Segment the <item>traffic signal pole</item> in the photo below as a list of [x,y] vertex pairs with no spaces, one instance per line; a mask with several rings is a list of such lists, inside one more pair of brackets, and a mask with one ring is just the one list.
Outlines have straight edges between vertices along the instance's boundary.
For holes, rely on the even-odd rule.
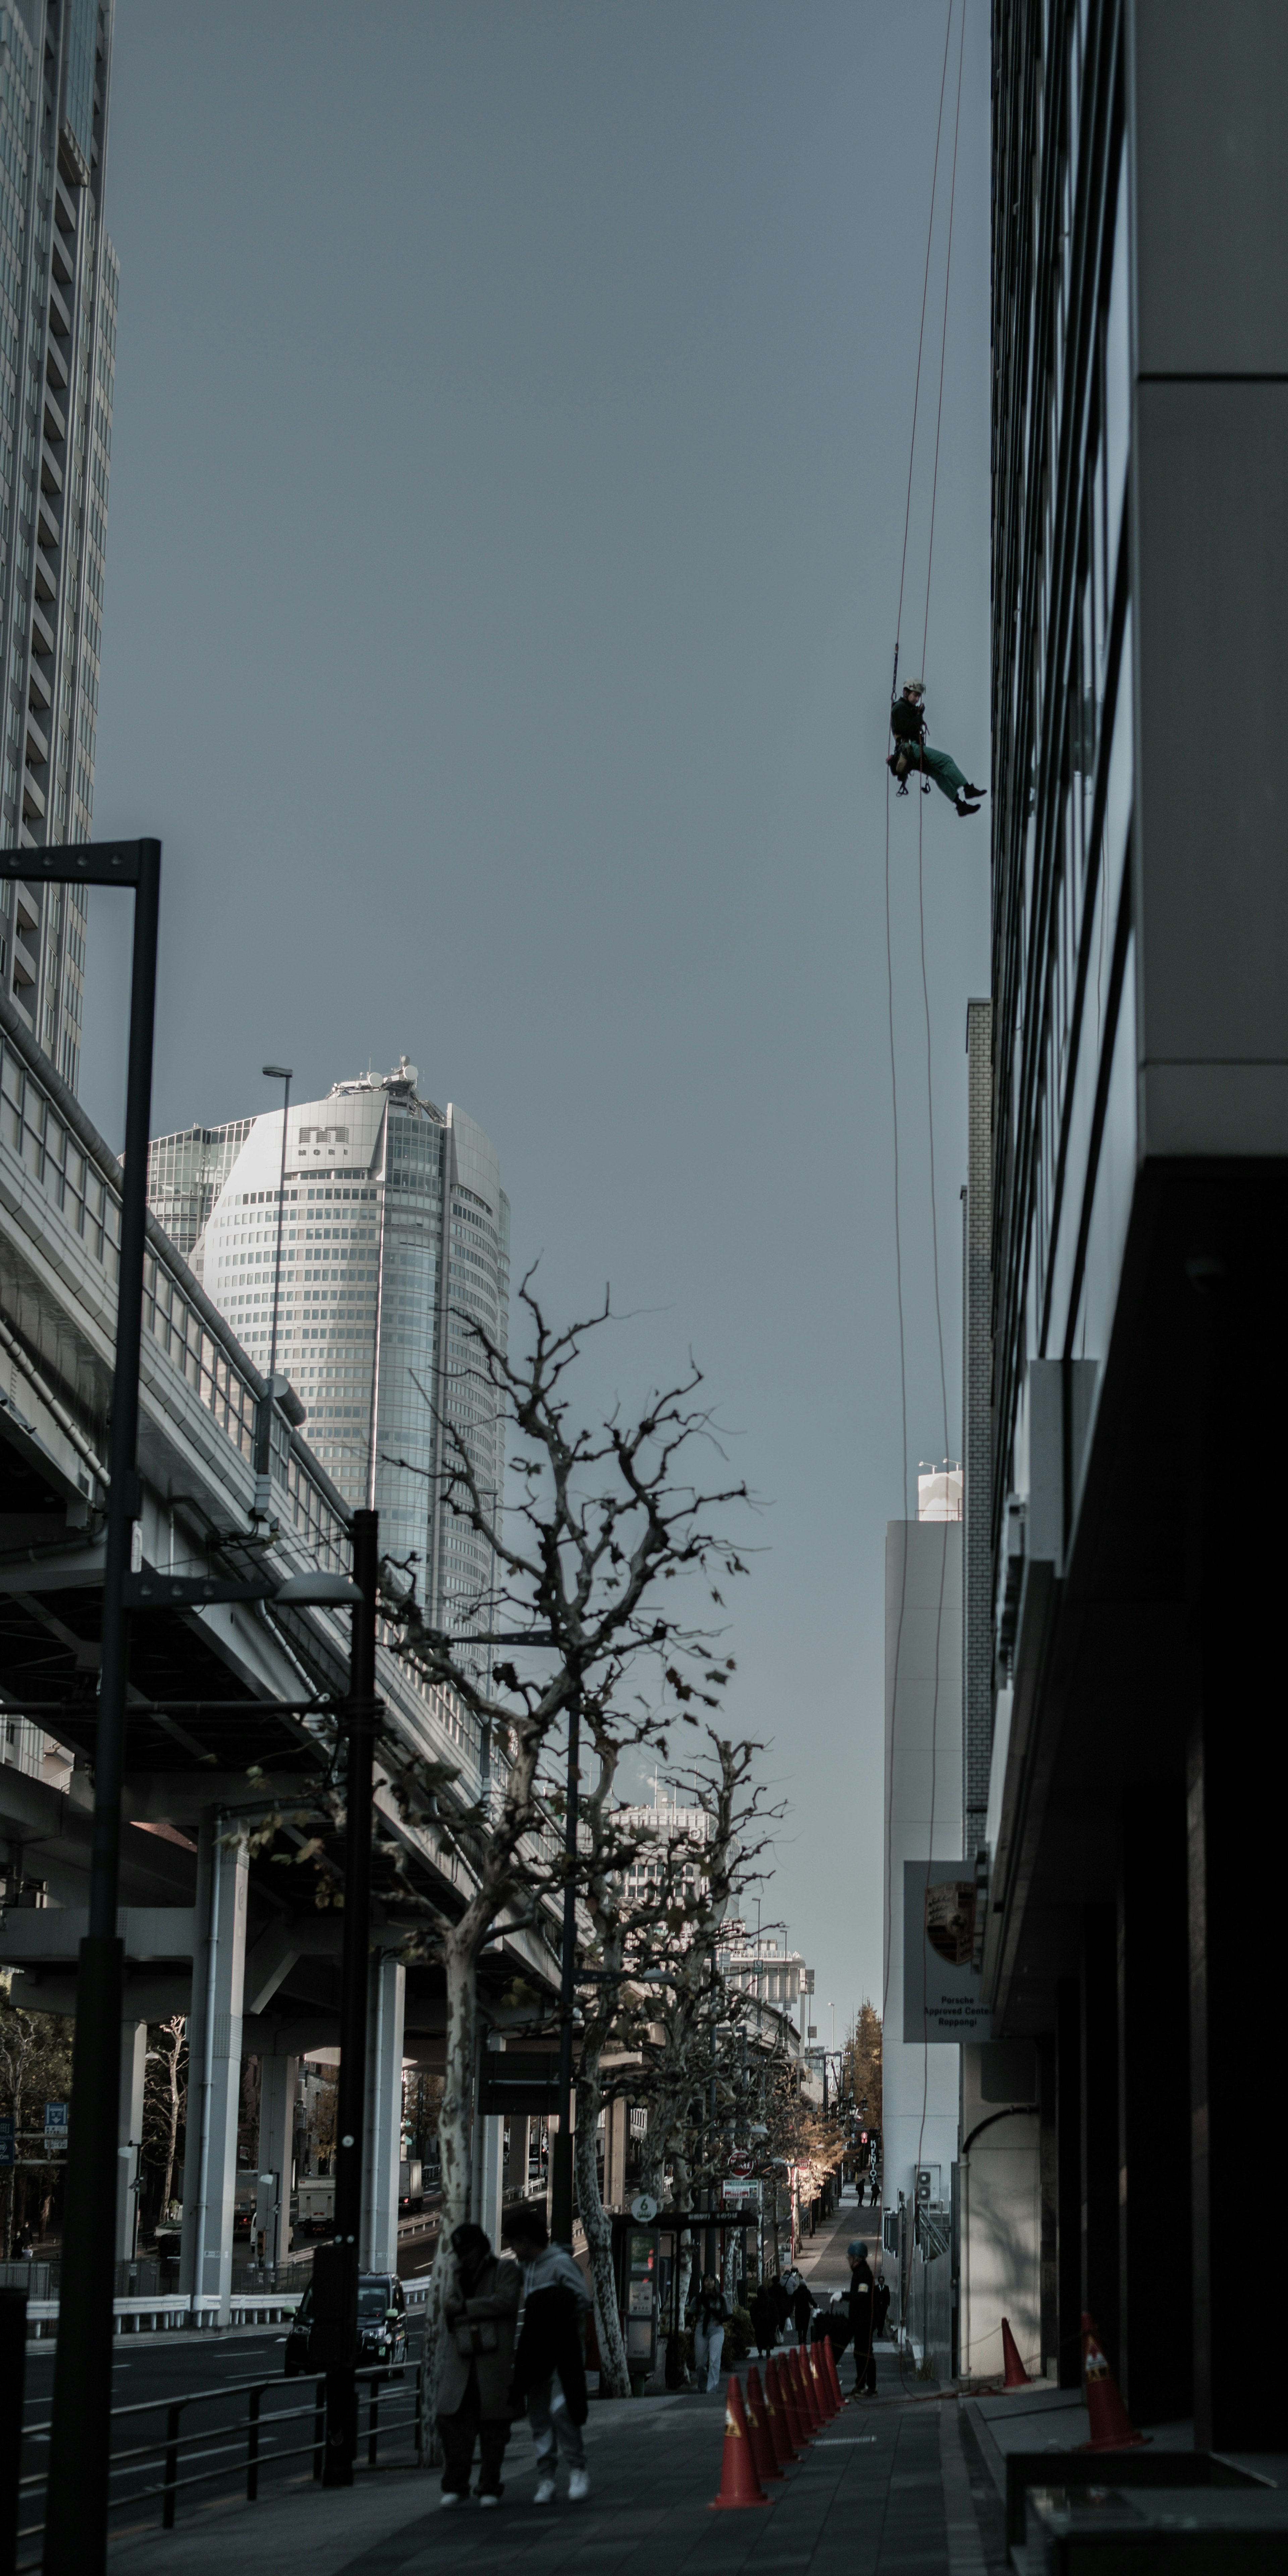
[[346,1794],[344,1908],[341,1996],[340,2061],[336,2118],[334,2265],[340,2276],[335,2297],[341,2349],[327,2356],[327,2425],[323,2485],[352,2485],[357,2445],[356,2325],[363,2191],[363,2150],[366,2107],[373,1791],[378,1514],[370,1509],[353,1513],[353,1576],[363,1596],[353,1610]]

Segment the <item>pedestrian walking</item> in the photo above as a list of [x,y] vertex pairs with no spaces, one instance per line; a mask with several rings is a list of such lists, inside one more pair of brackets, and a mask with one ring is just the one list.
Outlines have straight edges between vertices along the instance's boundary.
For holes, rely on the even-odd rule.
[[799,2343],[803,2346],[808,2342],[810,2319],[815,2303],[811,2293],[804,2281],[798,2275],[792,2295],[792,2315]]
[[718,2385],[728,2307],[714,2274],[707,2274],[703,2278],[694,2306],[694,2345],[696,2370],[699,2390],[710,2394]]
[[854,2397],[876,2394],[876,2371],[873,2347],[876,2284],[868,2263],[867,2246],[863,2240],[851,2240],[846,2255],[852,2269],[848,2305],[856,2371]]
[[775,2302],[769,2285],[761,2282],[751,2296],[750,2309],[759,2354],[768,2355],[774,2350],[778,2339]]
[[891,2301],[891,2287],[882,2274],[876,2280],[874,2300],[874,2339],[885,2335],[887,2331],[886,2321]]
[[593,2294],[567,2248],[550,2244],[541,2210],[527,2207],[517,2210],[503,2222],[503,2235],[523,2268],[523,2321],[514,2363],[513,2394],[516,2401],[525,2400],[536,2443],[539,2473],[534,2502],[544,2506],[555,2500],[557,2463],[561,2455],[568,2469],[568,2500],[584,2500],[590,2488],[583,2433],[588,2411],[584,2358],[584,2320]]
[[501,2469],[513,2414],[510,2393],[521,2279],[517,2263],[498,2261],[483,2229],[468,2222],[453,2231],[451,2242],[456,2278],[445,2307],[446,2342],[438,2401],[438,2424],[444,2452],[441,2504],[453,2508],[468,2497],[475,2444],[480,2452],[479,2505],[496,2507],[502,2493]]

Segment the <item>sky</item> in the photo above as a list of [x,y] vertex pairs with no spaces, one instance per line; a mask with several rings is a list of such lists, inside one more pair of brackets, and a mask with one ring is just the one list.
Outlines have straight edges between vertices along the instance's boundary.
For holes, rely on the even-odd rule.
[[[160,835],[164,848],[154,1132],[273,1107],[264,1061],[293,1064],[298,1098],[407,1052],[429,1097],[461,1104],[493,1138],[513,1210],[513,1258],[563,1320],[611,1295],[621,1319],[587,1354],[587,1404],[635,1403],[697,1360],[731,1471],[757,1499],[731,1526],[751,1569],[729,1599],[723,1649],[738,1660],[725,1723],[763,1744],[763,1777],[787,1807],[762,1911],[814,1965],[820,2039],[881,1987],[883,1553],[922,1462],[959,1453],[966,999],[989,991],[987,814],[961,823],[941,797],[887,799],[883,752],[903,567],[900,674],[925,671],[930,741],[989,779],[989,21],[981,0],[954,0],[912,478],[909,461],[947,8],[937,0],[383,0],[378,12],[306,0],[175,9],[171,0],[117,0],[106,210],[122,266],[94,833]],[[127,906],[92,910],[81,1096],[105,1135],[121,1142]],[[893,1019],[907,1430],[901,1428],[890,1027]]]

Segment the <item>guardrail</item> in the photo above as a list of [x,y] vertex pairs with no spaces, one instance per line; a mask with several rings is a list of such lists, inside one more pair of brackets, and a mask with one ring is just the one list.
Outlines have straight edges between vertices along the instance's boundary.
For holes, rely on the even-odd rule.
[[[311,2456],[314,2480],[321,2479],[326,2443],[326,2377],[316,2376],[311,2398],[296,2399],[297,2382],[285,2382],[280,2373],[171,2399],[163,2398],[112,2409],[111,2426],[143,2433],[148,2419],[156,2421],[157,2432],[112,2450],[108,2513],[156,2504],[160,2529],[173,2530],[181,2497],[220,2481],[243,2480],[246,2501],[258,2501],[261,2474]],[[410,2435],[413,2454],[419,2450],[421,2407],[420,2374],[411,2363],[397,2373],[382,2365],[359,2371],[359,2456],[375,2467],[381,2442]],[[43,2469],[24,2474],[19,2481],[18,2576],[40,2567],[39,2553],[23,2555],[43,2536],[45,2518],[26,2520],[27,2509],[44,2493],[47,2472]],[[185,2431],[184,2418],[195,2407],[218,2405],[222,2420]],[[25,2428],[26,2441],[46,2439],[52,2427],[47,2422]],[[246,2408],[230,2422],[221,2414],[231,2399],[244,2399]],[[290,2397],[287,2404],[265,2410],[265,2395],[272,2392]],[[284,2432],[308,2425],[305,2439],[281,2439]],[[360,2417],[363,2393],[367,2400],[365,2435]]]
[[[117,2334],[190,2329],[211,2333],[235,2325],[281,2323],[296,2314],[303,2291],[232,2292],[226,2308],[217,2295],[170,2294],[116,2299],[113,2304],[114,2330]],[[60,2305],[58,2299],[28,2301],[26,2311],[28,2334],[39,2341],[56,2332]],[[425,2306],[429,2283],[412,2281],[403,2284],[405,2305],[410,2312]]]

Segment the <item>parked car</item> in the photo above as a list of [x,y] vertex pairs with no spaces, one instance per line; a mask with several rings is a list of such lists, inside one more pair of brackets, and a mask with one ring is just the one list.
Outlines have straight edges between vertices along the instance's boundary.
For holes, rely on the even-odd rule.
[[[402,2369],[406,2362],[408,2333],[405,2294],[397,2275],[366,2273],[360,2275],[358,2295],[358,2369],[384,2364],[390,2371]],[[313,2294],[312,2284],[306,2289],[291,2324],[285,2345],[284,2370],[286,2376],[300,2375],[310,2368],[308,2352]]]

